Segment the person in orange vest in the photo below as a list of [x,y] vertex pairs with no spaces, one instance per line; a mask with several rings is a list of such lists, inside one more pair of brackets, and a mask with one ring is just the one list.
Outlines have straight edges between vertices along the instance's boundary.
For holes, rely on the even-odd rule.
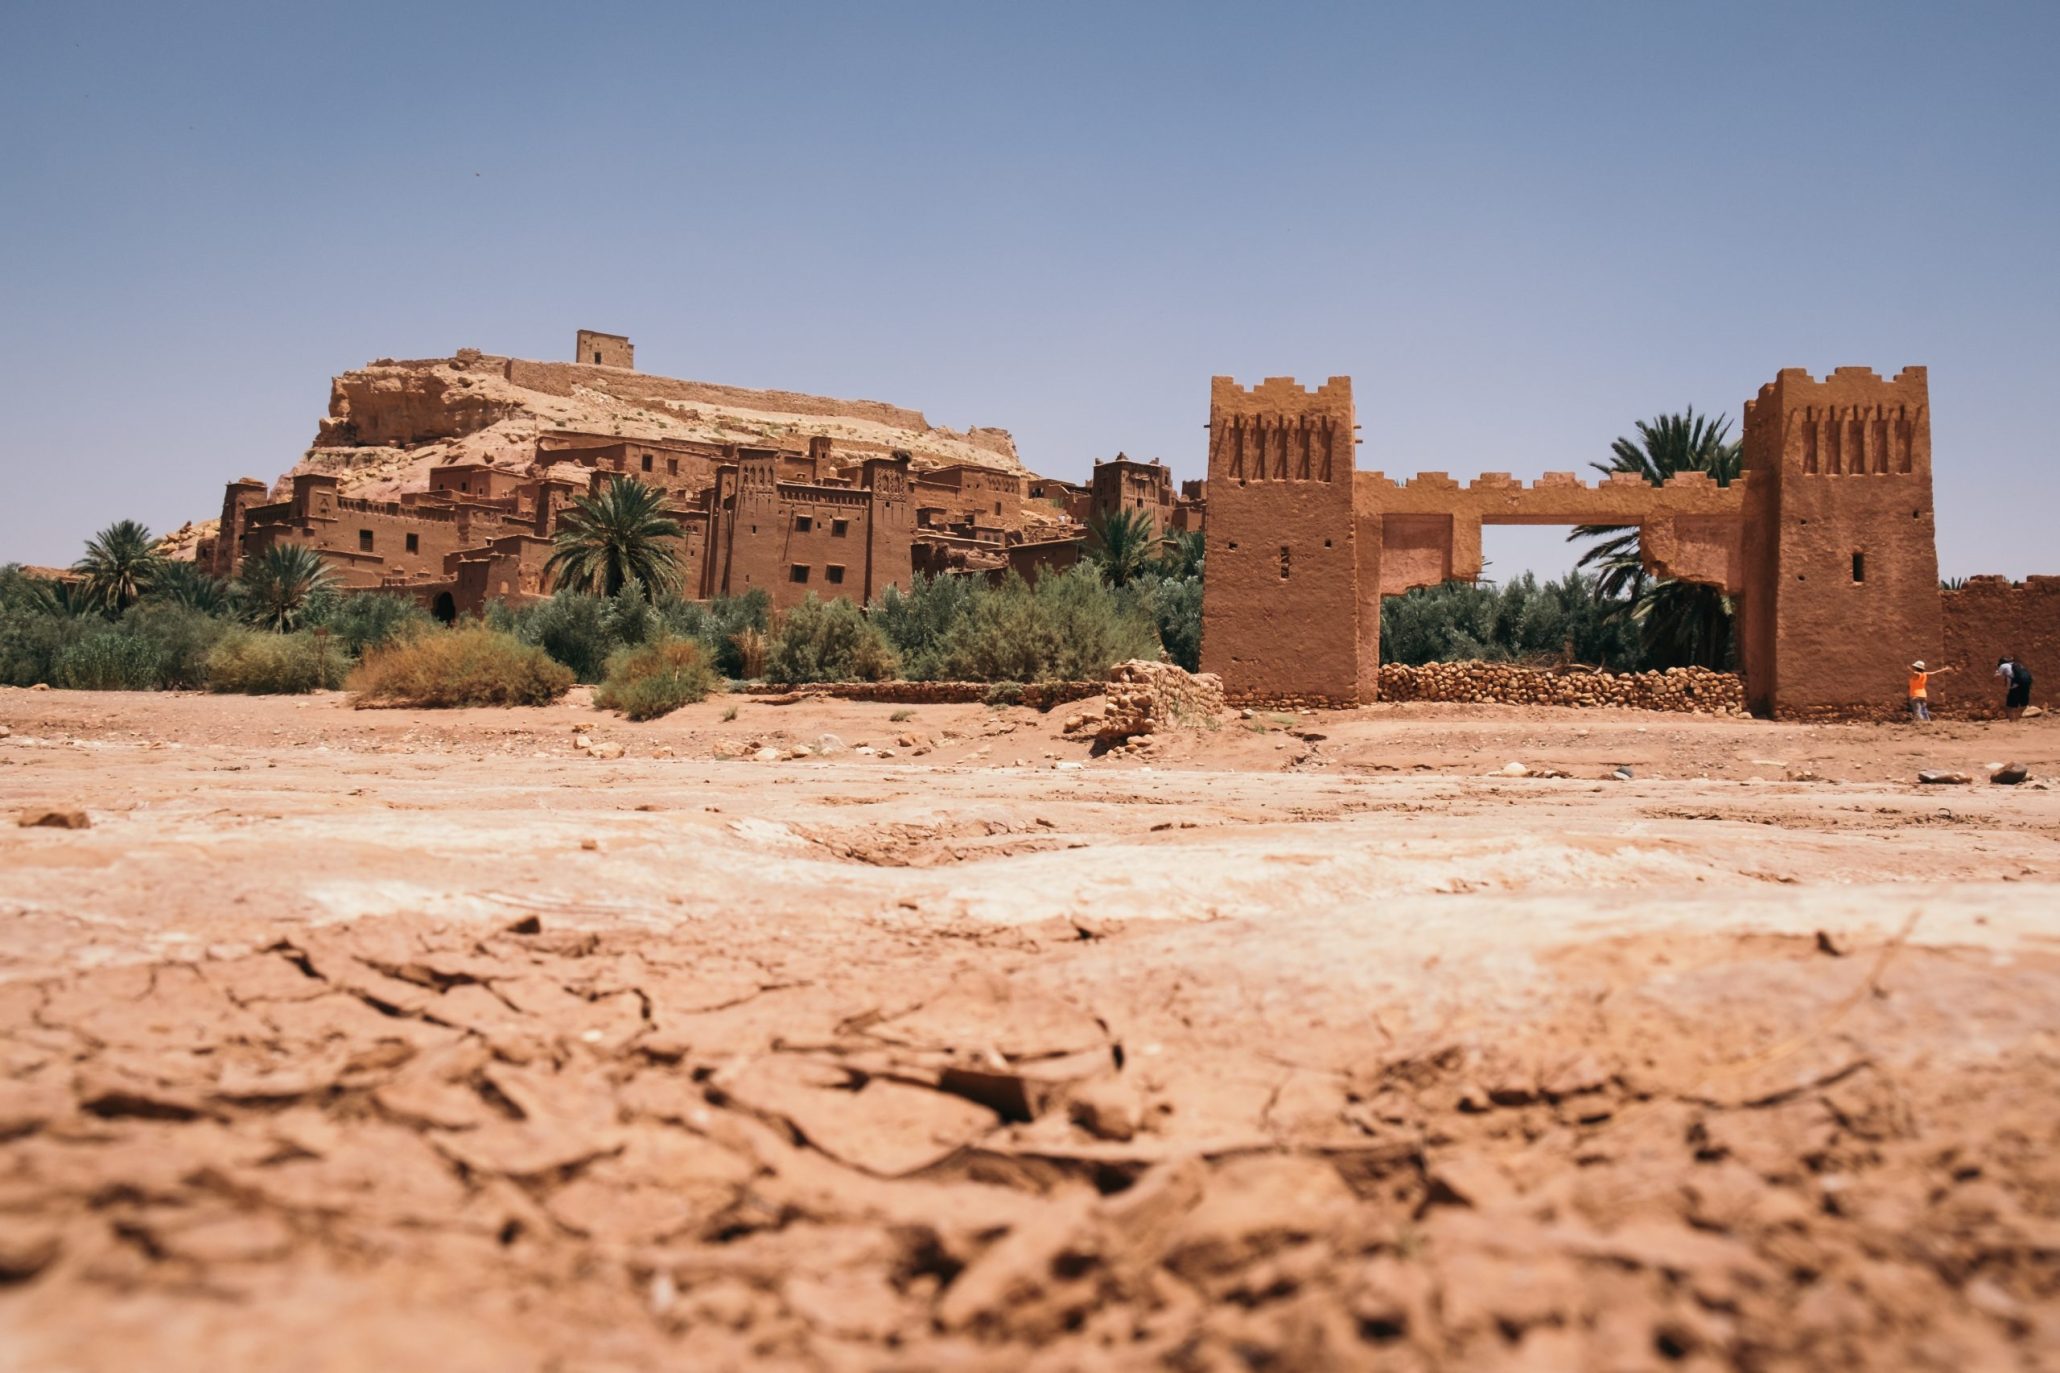
[[1953,667],[1928,668],[1924,660],[1917,660],[1910,665],[1908,683],[1908,707],[1912,719],[1916,721],[1929,721],[1931,717],[1928,706],[1928,681],[1931,676],[1953,671]]

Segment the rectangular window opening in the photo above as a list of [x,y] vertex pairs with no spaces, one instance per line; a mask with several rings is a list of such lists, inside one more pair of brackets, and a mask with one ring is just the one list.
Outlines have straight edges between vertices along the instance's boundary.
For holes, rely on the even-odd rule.
[[790,565],[790,582],[798,584],[804,584],[808,582],[810,577],[810,566],[801,564]]
[[833,584],[840,584],[844,582],[845,568],[841,565],[826,565],[826,581]]
[[1856,551],[1852,554],[1851,565],[1851,575],[1853,583],[1858,584],[1865,582],[1865,553],[1860,551]]
[[647,453],[642,455],[641,464],[643,472],[651,472],[653,469],[653,458],[651,454]]
[[405,537],[405,548],[408,553],[419,553],[419,535],[415,533],[408,533]]
[[593,354],[593,363],[597,365],[602,362],[602,353],[596,350]]
[[812,531],[813,523],[811,516],[801,515],[796,515],[794,522],[795,531],[801,533],[806,533]]
[[359,532],[359,551],[364,552],[370,552],[374,550],[374,536],[373,531],[362,528]]
[[677,458],[668,458],[668,474],[676,476],[678,474],[679,466]]
[[1286,545],[1281,545],[1279,555],[1279,575],[1281,580],[1288,580],[1290,576],[1290,547]]
[[846,520],[838,519],[832,521],[831,532],[833,537],[847,537],[850,523]]

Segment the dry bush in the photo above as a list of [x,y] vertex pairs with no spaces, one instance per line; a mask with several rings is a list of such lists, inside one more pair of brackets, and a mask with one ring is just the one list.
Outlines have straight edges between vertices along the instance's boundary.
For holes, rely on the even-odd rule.
[[206,659],[207,686],[215,692],[253,694],[295,694],[342,687],[350,661],[342,647],[306,631],[284,634],[260,630],[232,629],[219,638]]
[[574,682],[574,673],[537,646],[524,643],[511,634],[481,626],[421,634],[370,653],[348,679],[357,706],[447,707],[544,705],[562,697]]
[[596,692],[595,703],[602,708],[619,711],[630,719],[640,721],[658,718],[682,706],[706,699],[717,680],[698,642],[683,638],[665,638],[638,647],[620,650],[608,660],[606,676]]

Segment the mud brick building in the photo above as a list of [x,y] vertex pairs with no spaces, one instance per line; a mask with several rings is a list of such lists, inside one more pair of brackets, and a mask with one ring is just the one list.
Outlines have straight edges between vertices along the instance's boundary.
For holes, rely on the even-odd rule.
[[1212,381],[1203,660],[1235,700],[1348,705],[1377,698],[1381,598],[1481,573],[1481,527],[1490,524],[1636,525],[1646,568],[1655,575],[1718,587],[1739,599],[1740,646],[1749,705],[1760,714],[1789,718],[1872,716],[1899,710],[1909,661],[1945,661],[1979,674],[2003,651],[2022,654],[2049,696],[2060,650],[2060,579],[2037,578],[2021,587],[1983,578],[1958,593],[1940,591],[1935,550],[1927,373],[1915,366],[1885,380],[1866,368],[1841,368],[1822,380],[1788,368],[1746,404],[1743,477],[1726,487],[1693,472],[1656,487],[1629,473],[1588,484],[1561,472],[1527,485],[1490,473],[1463,486],[1441,472],[1398,482],[1356,467],[1357,430],[1350,379],[1336,376],[1312,392],[1282,377],[1246,389],[1225,376]]

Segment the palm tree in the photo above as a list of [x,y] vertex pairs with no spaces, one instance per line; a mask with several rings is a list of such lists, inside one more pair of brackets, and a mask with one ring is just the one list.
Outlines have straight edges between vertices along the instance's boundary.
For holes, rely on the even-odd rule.
[[632,580],[640,585],[645,596],[654,599],[675,594],[684,580],[674,545],[684,534],[679,523],[662,512],[665,491],[632,478],[616,478],[600,493],[578,498],[561,517],[547,569],[557,586],[613,596]]
[[1089,526],[1095,547],[1090,556],[1106,583],[1121,588],[1149,571],[1158,551],[1159,541],[1153,516],[1144,509],[1115,511],[1091,521]]
[[166,600],[207,615],[220,615],[232,607],[234,589],[230,583],[202,570],[193,561],[167,560],[151,590],[152,597]]
[[87,543],[85,554],[71,569],[82,577],[87,600],[109,615],[118,615],[148,592],[162,572],[164,561],[148,528],[135,520],[121,520],[108,527]]
[[[1729,658],[1731,605],[1719,588],[1651,579],[1642,562],[1637,525],[1582,525],[1569,532],[1569,540],[1595,540],[1576,562],[1576,569],[1592,569],[1596,577],[1595,594],[1638,622],[1644,655],[1652,665],[1724,666]],[[1729,439],[1730,418],[1698,415],[1691,406],[1679,414],[1665,414],[1636,424],[1638,442],[1620,437],[1611,444],[1611,461],[1590,465],[1604,474],[1634,473],[1657,487],[1679,472],[1705,471],[1720,485],[1729,485],[1741,472],[1742,444]]]
[[1201,576],[1204,568],[1205,552],[1204,534],[1199,531],[1187,531],[1174,534],[1168,540],[1168,551],[1160,558],[1159,567],[1162,576],[1173,579]]
[[324,559],[313,547],[300,544],[275,544],[245,559],[240,576],[240,590],[247,618],[254,624],[284,633],[298,628],[313,604],[333,588],[334,576]]

